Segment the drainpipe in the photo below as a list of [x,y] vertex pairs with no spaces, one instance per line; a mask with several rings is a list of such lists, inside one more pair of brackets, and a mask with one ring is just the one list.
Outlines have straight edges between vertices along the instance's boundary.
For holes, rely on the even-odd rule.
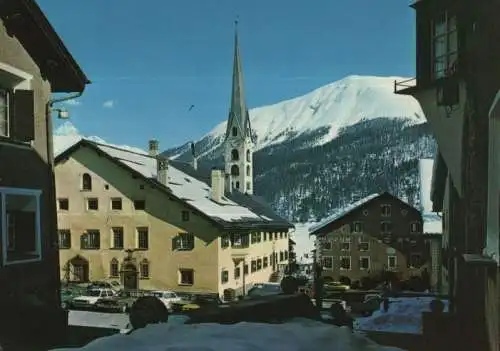
[[54,159],[53,148],[52,118],[51,114],[54,104],[75,99],[81,96],[84,92],[79,92],[62,97],[49,100],[46,105],[46,139],[47,165],[48,165],[47,169],[50,186],[48,195],[49,211],[49,222],[48,229],[50,240],[50,246],[49,251],[54,250],[56,256],[51,259],[56,264],[57,270],[56,301],[60,307],[61,306],[60,295],[60,276],[58,243],[57,226],[56,196],[55,189]]

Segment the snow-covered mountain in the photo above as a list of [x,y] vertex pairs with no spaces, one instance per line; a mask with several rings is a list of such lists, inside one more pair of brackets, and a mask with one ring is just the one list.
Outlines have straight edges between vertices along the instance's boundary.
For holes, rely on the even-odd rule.
[[[325,132],[315,141],[315,145],[321,145],[330,141],[336,137],[341,129],[373,118],[386,117],[402,118],[413,124],[425,123],[425,118],[420,106],[413,97],[394,94],[394,81],[406,79],[401,77],[350,76],[317,89],[305,95],[277,103],[273,105],[255,108],[249,111],[252,128],[257,137],[256,151],[321,129]],[[226,130],[227,121],[224,120],[200,140],[210,140],[202,151],[201,156],[214,150],[222,141],[222,137]]]

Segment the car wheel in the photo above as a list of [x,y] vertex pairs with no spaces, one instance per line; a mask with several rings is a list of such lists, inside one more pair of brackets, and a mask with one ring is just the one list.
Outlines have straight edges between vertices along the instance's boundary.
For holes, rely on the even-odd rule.
[[68,310],[68,304],[66,302],[62,302],[61,305],[62,309],[66,310],[67,308]]

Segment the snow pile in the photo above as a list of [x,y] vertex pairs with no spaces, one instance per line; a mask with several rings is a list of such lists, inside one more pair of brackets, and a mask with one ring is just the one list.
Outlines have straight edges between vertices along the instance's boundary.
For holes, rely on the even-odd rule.
[[[382,308],[382,303],[380,310],[374,312],[371,316],[362,318],[357,318],[354,324],[354,329],[364,331],[376,331],[400,333],[422,334],[422,312],[430,311],[430,302],[436,298],[432,297],[402,297],[400,298],[389,298],[390,303],[388,312],[384,312]],[[445,313],[448,309],[448,300],[442,300],[445,306]]]
[[361,335],[352,332],[346,328],[341,328],[306,319],[296,319],[284,324],[240,323],[231,325],[207,324],[173,325],[169,323],[152,325],[134,332],[128,335],[119,334],[98,339],[79,349],[58,349],[59,351],[66,350],[87,350],[100,351],[117,350],[126,351],[131,350],[166,351],[171,350],[212,351],[222,351],[226,350],[235,351],[254,350],[267,351],[285,350],[289,351],[310,350],[340,350],[344,351],[381,350],[401,350],[393,347],[384,347],[377,344]]
[[[419,104],[413,97],[394,94],[394,80],[401,81],[407,78],[394,77],[355,76],[353,75],[317,89],[305,95],[272,105],[255,108],[249,111],[252,128],[258,136],[256,150],[266,147],[317,129],[327,127],[330,131],[316,144],[321,145],[334,139],[342,128],[356,124],[362,121],[383,117],[407,119],[410,124],[417,124],[426,122],[422,109]],[[226,130],[226,120],[204,136],[216,139],[222,137]]]

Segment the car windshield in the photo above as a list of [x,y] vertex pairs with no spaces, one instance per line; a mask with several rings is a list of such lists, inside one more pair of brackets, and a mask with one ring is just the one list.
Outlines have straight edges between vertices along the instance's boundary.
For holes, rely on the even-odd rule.
[[99,297],[101,295],[101,291],[99,290],[90,290],[85,293],[85,296],[95,297]]

